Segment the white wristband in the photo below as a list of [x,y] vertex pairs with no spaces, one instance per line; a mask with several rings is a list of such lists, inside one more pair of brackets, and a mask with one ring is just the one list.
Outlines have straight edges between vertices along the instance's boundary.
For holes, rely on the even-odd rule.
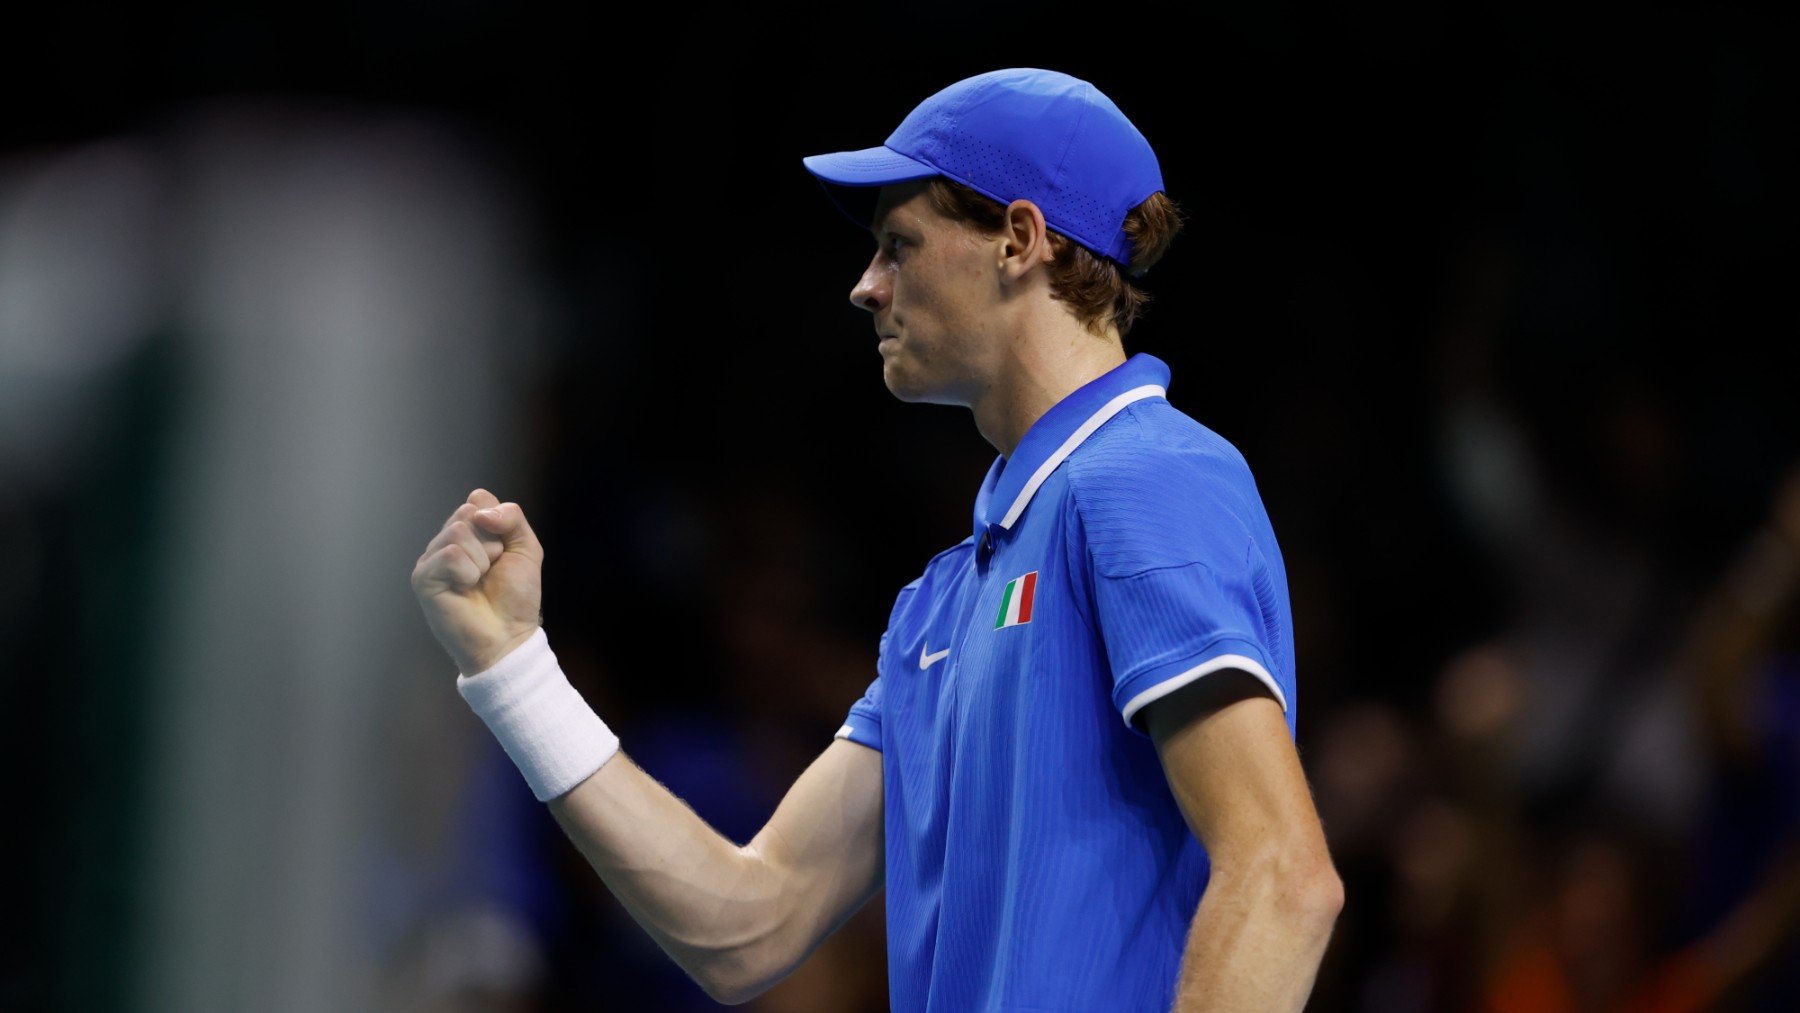
[[540,626],[530,638],[491,667],[475,675],[458,674],[457,687],[460,694],[487,725],[524,776],[538,801],[547,801],[566,793],[591,775],[618,751],[619,739],[592,710],[563,674],[549,645],[545,631]]

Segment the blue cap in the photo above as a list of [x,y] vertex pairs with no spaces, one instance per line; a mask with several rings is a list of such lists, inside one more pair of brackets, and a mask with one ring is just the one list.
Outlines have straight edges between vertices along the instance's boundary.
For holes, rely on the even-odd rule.
[[921,102],[879,147],[805,157],[802,164],[823,182],[852,187],[872,187],[944,175],[1004,204],[1022,198],[1039,206],[1050,227],[1092,251],[1127,266],[1132,252],[1122,225],[1128,213],[1163,187],[1159,164],[1148,142],[1112,101],[1090,83],[1059,72],[1024,68],[993,71],[958,81]]

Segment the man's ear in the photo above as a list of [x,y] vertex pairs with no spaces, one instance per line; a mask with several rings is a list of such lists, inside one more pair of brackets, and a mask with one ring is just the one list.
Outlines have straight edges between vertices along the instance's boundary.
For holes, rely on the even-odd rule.
[[1000,268],[1009,279],[1016,280],[1025,276],[1034,266],[1052,261],[1048,228],[1042,212],[1036,204],[1028,200],[1019,199],[1008,205],[1002,225],[1003,242],[1000,248]]

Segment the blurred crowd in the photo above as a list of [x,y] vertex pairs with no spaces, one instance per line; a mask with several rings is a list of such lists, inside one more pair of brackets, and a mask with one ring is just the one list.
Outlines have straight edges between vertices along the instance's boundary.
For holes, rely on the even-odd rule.
[[1614,531],[1586,528],[1538,487],[1518,490],[1542,504],[1491,544],[1517,594],[1506,625],[1447,660],[1425,696],[1408,706],[1377,698],[1351,700],[1325,716],[1306,756],[1318,803],[1349,898],[1315,995],[1319,1010],[1786,1010],[1800,994],[1800,711],[1800,471],[1798,466],[1773,491],[1766,516],[1711,578],[1692,588],[1675,585],[1661,562]]

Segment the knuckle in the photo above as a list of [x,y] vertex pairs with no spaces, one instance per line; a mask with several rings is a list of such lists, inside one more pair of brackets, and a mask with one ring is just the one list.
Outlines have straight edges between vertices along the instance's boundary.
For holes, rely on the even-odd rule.
[[441,554],[437,553],[432,554],[419,560],[412,571],[411,582],[415,590],[422,591],[438,576],[442,568],[441,561]]

